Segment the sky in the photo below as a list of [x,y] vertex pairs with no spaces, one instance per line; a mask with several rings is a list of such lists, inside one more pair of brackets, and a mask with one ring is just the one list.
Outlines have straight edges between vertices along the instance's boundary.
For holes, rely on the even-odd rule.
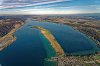
[[11,15],[14,14],[31,14],[29,15],[38,14],[79,14],[83,13],[81,14],[86,13],[100,13],[100,0],[0,0],[0,15],[11,14]]

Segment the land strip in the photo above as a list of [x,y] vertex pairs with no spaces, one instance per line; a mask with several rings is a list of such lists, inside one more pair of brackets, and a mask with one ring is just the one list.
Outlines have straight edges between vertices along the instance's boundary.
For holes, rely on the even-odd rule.
[[63,55],[64,55],[64,52],[60,45],[56,40],[52,34],[47,30],[42,27],[37,26],[33,26],[33,28],[39,29],[41,32],[48,40],[51,44],[51,45],[54,49],[56,52],[58,56]]
[[33,26],[32,28],[34,28],[39,29],[44,36],[50,41],[51,45],[54,49],[58,55],[57,57],[52,57],[46,60],[49,61],[53,62],[51,61],[59,63],[56,65],[58,66],[74,66],[72,65],[77,66],[98,66],[95,61],[95,60],[92,55],[88,56],[71,56],[65,55],[65,54],[59,43],[58,43],[52,34],[47,30],[41,27],[37,26]]

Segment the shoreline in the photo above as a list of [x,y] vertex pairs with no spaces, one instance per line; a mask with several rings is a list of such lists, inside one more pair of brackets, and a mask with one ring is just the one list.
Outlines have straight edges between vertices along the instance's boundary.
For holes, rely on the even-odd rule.
[[15,24],[15,26],[9,33],[4,36],[0,38],[0,51],[1,51],[8,46],[13,43],[16,39],[16,38],[13,34],[15,33],[13,32],[17,32],[15,31],[23,25],[23,23],[19,24]]
[[42,27],[38,26],[34,26],[31,28],[34,28],[39,29],[41,33],[45,36],[45,39],[46,37],[51,44],[52,48],[54,48],[54,49],[56,52],[58,56],[63,55],[65,54],[59,43],[58,43],[52,34],[47,30]]
[[[60,22],[62,23],[58,22],[55,22],[51,21],[53,22],[47,21],[44,20],[44,22],[48,22],[52,23],[61,24],[67,25],[71,27],[75,30],[78,31],[86,36],[90,39],[95,42],[98,48],[100,47],[100,42],[98,40],[94,39],[94,37],[87,35],[84,31],[80,30],[76,27],[73,26],[73,25],[63,22],[65,23]],[[41,21],[36,21],[39,22]]]
[[84,31],[80,30],[76,27],[73,26],[66,23],[62,23],[62,24],[67,25],[71,27],[75,30],[78,31],[86,36],[90,39],[95,42],[99,49],[100,45],[99,47],[100,43],[98,40],[94,39],[94,37],[87,35]]
[[[57,44],[57,46],[56,46],[56,44],[54,44],[56,42],[51,40],[55,40],[55,39],[51,33],[48,33],[48,30],[44,29],[45,28],[39,27],[39,26],[35,26],[31,28],[36,28],[36,29],[39,29],[40,31],[44,35],[44,37],[46,37],[48,39],[48,41],[50,41],[52,48],[54,48],[54,50],[56,51],[57,54],[59,55],[55,57],[48,58],[47,61],[49,61],[49,62],[56,62],[57,63],[57,66],[63,66],[63,65],[68,65],[69,66],[69,65],[73,65],[74,64],[76,65],[78,64],[78,65],[87,65],[88,64],[90,66],[89,64],[90,62],[94,62],[92,64],[95,66],[96,64],[92,55],[89,56],[73,56],[73,55],[71,56],[71,55],[65,55],[65,53],[60,51],[60,49],[63,50],[61,47],[60,48],[57,48],[57,46],[60,46],[60,44]],[[90,57],[91,59],[89,59]],[[53,42],[54,42],[54,43]],[[54,46],[55,46],[55,47]],[[71,64],[70,64],[71,63]]]

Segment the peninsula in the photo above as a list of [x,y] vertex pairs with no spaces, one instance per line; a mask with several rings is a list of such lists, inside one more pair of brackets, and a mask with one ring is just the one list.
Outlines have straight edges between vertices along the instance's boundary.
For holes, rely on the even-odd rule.
[[[74,16],[66,16],[68,15],[64,16],[66,15],[62,16],[58,16],[54,15],[55,16],[43,15],[39,16],[41,15],[37,16],[31,16],[32,20],[34,20],[38,22],[43,22],[58,23],[63,24],[71,26],[76,30],[80,31],[81,32],[87,36],[91,39],[95,41],[93,42],[96,42],[97,46],[100,47],[100,27],[99,23],[100,25],[100,20],[92,19],[91,18],[87,16],[88,17]],[[72,65],[79,66],[98,66],[100,63],[100,52],[96,52],[98,53],[94,55],[95,54],[81,56],[67,55],[68,54],[57,56],[59,57],[52,57],[49,59],[47,60],[49,61],[53,61],[58,63],[58,66],[74,66]],[[41,29],[41,27],[34,27],[37,28],[41,31],[42,30],[44,29]],[[44,36],[48,39],[44,34],[44,32],[45,31],[41,32]],[[49,34],[49,32],[46,33]],[[51,42],[53,42],[52,40]]]
[[56,52],[58,56],[63,55],[64,55],[64,52],[62,48],[58,42],[56,40],[52,34],[47,30],[42,27],[38,26],[34,26],[31,28],[35,28],[40,30],[42,34],[46,37],[51,44],[51,45],[54,49]]
[[36,29],[40,30],[40,31],[48,40],[51,44],[51,45],[54,49],[56,52],[58,56],[49,58],[49,59],[46,60],[52,62],[57,62],[57,66],[73,66],[71,65],[80,66],[88,66],[92,65],[93,66],[97,66],[97,64],[96,64],[94,59],[92,55],[88,56],[74,56],[66,55],[63,50],[63,49],[60,45],[56,40],[52,34],[46,29],[42,28],[44,27],[37,26],[33,26],[32,28],[36,28]]

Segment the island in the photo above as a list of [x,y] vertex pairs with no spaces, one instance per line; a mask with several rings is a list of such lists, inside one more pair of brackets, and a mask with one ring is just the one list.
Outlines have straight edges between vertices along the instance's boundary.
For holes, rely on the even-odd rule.
[[58,56],[63,55],[64,55],[64,52],[62,48],[55,38],[48,30],[43,28],[43,27],[38,26],[34,26],[31,28],[35,28],[40,30],[42,34],[46,37],[51,44],[51,45],[54,49],[56,52]]

